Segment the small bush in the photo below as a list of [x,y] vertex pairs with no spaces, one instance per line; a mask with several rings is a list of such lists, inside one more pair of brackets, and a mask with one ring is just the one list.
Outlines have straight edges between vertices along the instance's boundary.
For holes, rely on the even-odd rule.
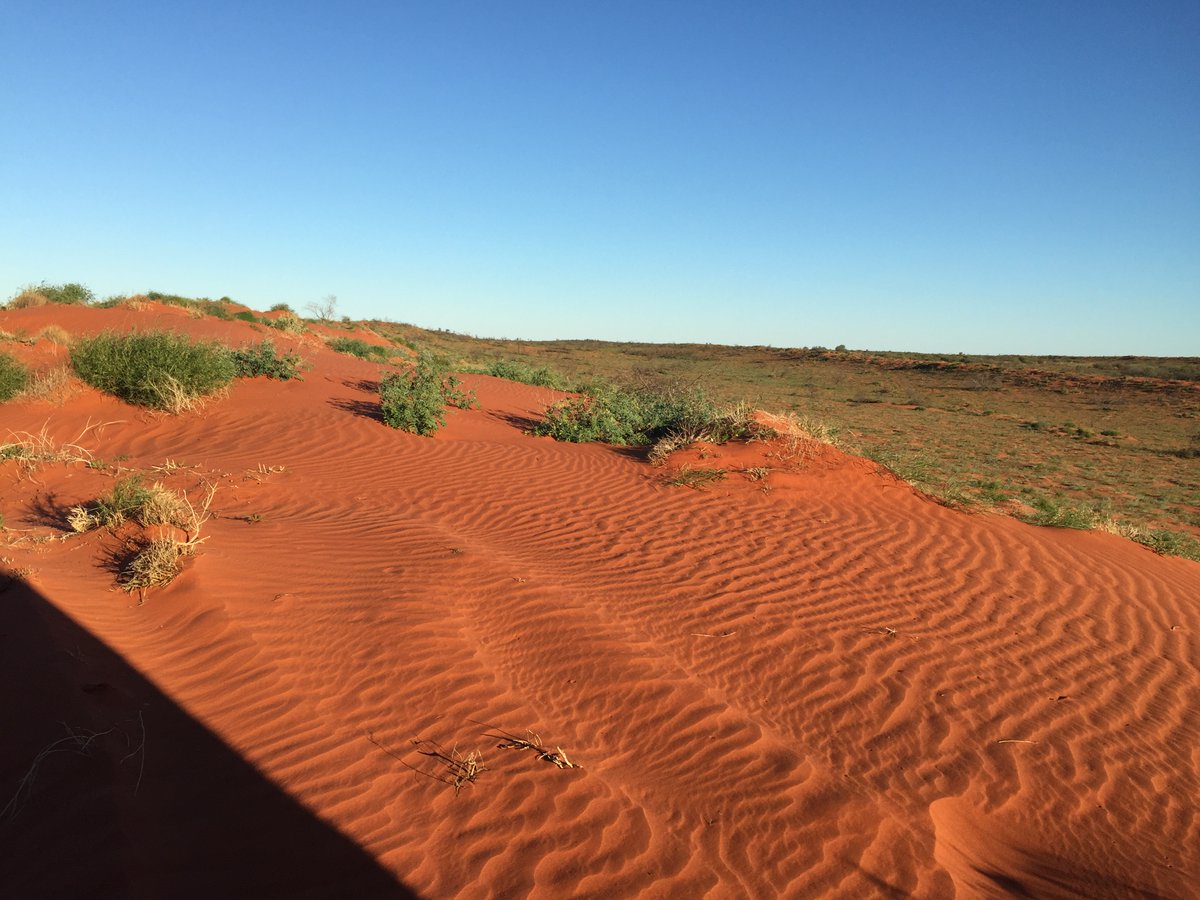
[[535,427],[535,433],[549,435],[558,440],[576,442],[598,441],[620,445],[643,446],[665,441],[674,445],[671,450],[700,439],[720,443],[736,438],[752,436],[753,427],[745,408],[723,414],[700,390],[637,388],[620,388],[606,382],[596,382],[585,387],[582,395],[555,403],[546,409],[544,421]]
[[233,314],[234,319],[256,324],[259,320],[255,313],[249,310],[242,310]]
[[497,360],[479,371],[492,376],[527,384],[561,390],[567,390],[569,386],[565,378],[551,369],[543,367],[535,367],[523,362],[507,360]]
[[105,332],[76,342],[70,353],[72,365],[80,378],[97,389],[110,393],[132,404],[178,412],[193,405],[201,398],[227,386],[237,374],[237,367],[229,350],[222,345],[210,342],[192,342],[184,335],[167,332],[155,332],[120,334]]
[[95,295],[91,290],[78,283],[71,283],[60,285],[50,285],[43,283],[36,289],[52,303],[68,305],[85,305],[95,300]]
[[423,354],[410,372],[390,374],[380,384],[380,403],[384,421],[388,426],[427,436],[432,435],[445,424],[444,410],[447,405],[468,409],[474,402],[473,395],[462,392],[458,378],[447,374],[445,363]]
[[298,334],[305,331],[306,326],[302,319],[293,313],[289,312],[276,318],[267,320],[266,324],[273,328],[289,333]]
[[30,378],[28,369],[9,354],[0,353],[0,402],[9,400],[26,389]]
[[336,337],[328,341],[329,347],[339,352],[365,359],[383,362],[388,360],[392,356],[389,348],[368,343],[360,339],[354,338]]
[[51,324],[44,327],[39,331],[35,337],[37,339],[45,339],[52,343],[62,346],[69,346],[71,339],[70,335],[65,329],[58,325]]
[[264,340],[261,344],[234,349],[231,353],[234,362],[237,377],[249,377],[264,376],[280,380],[287,380],[300,377],[300,367],[304,362],[298,354],[289,354],[279,355],[274,345],[268,340]]
[[5,304],[7,309],[17,309],[38,307],[47,305],[50,301],[46,296],[35,289],[30,288],[19,293]]
[[269,309],[270,312],[286,312],[295,315],[294,311],[290,305],[286,303],[279,303],[272,305]]
[[79,283],[69,283],[55,286],[44,282],[38,285],[27,287],[20,292],[6,305],[11,309],[41,306],[50,303],[68,305],[85,305],[95,300],[93,292]]

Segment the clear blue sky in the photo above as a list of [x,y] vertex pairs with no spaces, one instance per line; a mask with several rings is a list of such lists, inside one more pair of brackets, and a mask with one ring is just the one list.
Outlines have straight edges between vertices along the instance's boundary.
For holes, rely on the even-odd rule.
[[6,3],[1,4],[0,294],[36,281],[83,281],[101,295],[149,290],[238,299],[257,308],[338,296],[341,312],[492,336],[812,345],[965,352],[1200,354],[1200,2],[721,2],[362,2]]

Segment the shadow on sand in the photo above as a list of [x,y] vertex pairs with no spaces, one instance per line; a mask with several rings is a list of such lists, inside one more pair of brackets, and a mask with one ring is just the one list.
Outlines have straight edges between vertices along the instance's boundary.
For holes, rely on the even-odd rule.
[[354,842],[301,806],[155,687],[118,654],[70,619],[28,584],[0,576],[0,856],[0,896],[27,898],[55,897],[354,897],[403,898],[415,896]]

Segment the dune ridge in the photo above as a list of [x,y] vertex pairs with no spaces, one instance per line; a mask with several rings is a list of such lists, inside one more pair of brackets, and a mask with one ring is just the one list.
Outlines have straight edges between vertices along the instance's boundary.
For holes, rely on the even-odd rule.
[[[606,446],[560,444],[522,430],[557,393],[484,376],[464,376],[481,408],[457,413],[432,440],[384,428],[371,409],[378,367],[305,343],[314,367],[301,382],[244,381],[194,416],[150,416],[86,389],[59,408],[33,402],[0,407],[4,430],[49,430],[64,440],[93,422],[97,455],[143,469],[171,460],[196,466],[163,477],[183,488],[208,477],[218,488],[203,550],[177,582],[137,603],[98,564],[111,537],[97,534],[5,550],[52,604],[107,646],[300,805],[356,843],[400,884],[422,896],[1008,896],[1194,896],[1200,893],[1198,615],[1200,564],[1161,557],[1112,535],[1056,531],[941,508],[872,465],[825,446],[789,465],[780,442],[680,450],[668,464],[730,467],[729,476],[705,492],[667,485],[639,455]],[[45,464],[31,477],[0,469],[9,525],[54,531],[52,510],[89,499],[112,478],[76,465]],[[413,740],[482,753],[486,771],[456,794]],[[53,321],[81,330],[153,321],[123,310],[20,310],[22,324]],[[583,767],[560,770],[526,752],[496,748],[498,729],[523,736],[528,728]],[[203,335],[256,337],[244,324],[177,317],[178,326]],[[738,472],[769,465],[768,492]],[[30,757],[42,736],[20,735]],[[4,652],[19,652],[19,637],[6,636]],[[23,816],[46,815],[33,797]]]

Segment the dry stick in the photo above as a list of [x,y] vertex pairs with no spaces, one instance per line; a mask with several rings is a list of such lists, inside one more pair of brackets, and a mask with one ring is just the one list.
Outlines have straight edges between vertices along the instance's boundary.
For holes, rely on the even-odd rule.
[[479,774],[487,769],[482,764],[482,756],[475,750],[465,758],[455,750],[451,751],[459,758],[448,756],[440,751],[440,745],[432,741],[413,740],[413,744],[418,746],[423,743],[430,743],[439,748],[435,751],[417,750],[421,754],[442,760],[453,773],[452,778],[445,778],[414,767],[400,756],[377,740],[371,732],[367,732],[366,737],[375,745],[406,767],[418,774],[454,787],[457,797],[463,783],[474,783]]
[[689,633],[693,636],[698,636],[722,638],[736,634],[736,630],[728,631],[714,634],[710,633]]
[[74,752],[81,755],[86,754],[92,744],[96,739],[110,734],[115,729],[111,728],[104,732],[93,732],[87,735],[73,732],[66,723],[60,723],[68,731],[68,735],[53,742],[45,747],[37,754],[25,775],[21,780],[14,795],[0,812],[0,820],[15,818],[23,804],[21,797],[24,792],[27,799],[30,794],[40,766],[47,757],[56,753],[69,752],[72,748],[59,745],[66,744],[74,744]]
[[140,752],[141,756],[138,779],[135,785],[134,796],[137,796],[144,771],[146,734],[142,710],[139,710],[138,717],[141,730],[142,738],[141,742],[138,747],[133,750],[120,760],[120,764],[122,764],[131,757]]
[[1034,744],[1038,742],[1034,740],[1010,739],[1005,739],[1003,740],[999,740],[995,743],[1002,744],[1015,743],[1030,744]]
[[542,745],[540,735],[530,730],[526,732],[532,740],[523,739],[502,731],[499,735],[487,735],[487,737],[499,740],[498,749],[534,750],[537,759],[549,762],[561,769],[568,768],[583,768],[580,764],[571,762],[560,746],[554,752]]

